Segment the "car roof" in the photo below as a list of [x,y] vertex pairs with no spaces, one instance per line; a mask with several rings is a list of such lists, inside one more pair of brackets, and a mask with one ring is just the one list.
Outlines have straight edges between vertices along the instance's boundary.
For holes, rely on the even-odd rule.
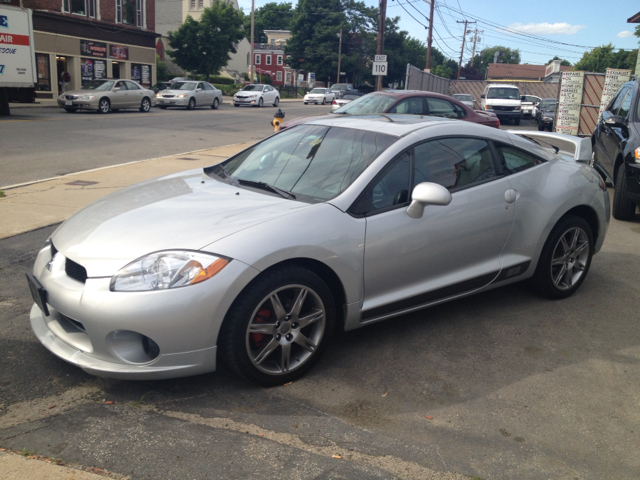
[[356,115],[344,116],[336,115],[319,117],[317,120],[311,120],[303,123],[306,125],[316,125],[349,128],[387,134],[400,137],[429,126],[439,124],[457,122],[457,120],[440,117],[396,114],[375,114],[373,115]]

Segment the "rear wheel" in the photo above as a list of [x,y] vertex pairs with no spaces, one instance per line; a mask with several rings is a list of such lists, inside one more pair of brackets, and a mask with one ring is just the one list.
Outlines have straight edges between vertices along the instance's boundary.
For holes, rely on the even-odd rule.
[[589,270],[593,252],[593,235],[589,224],[581,217],[569,215],[559,221],[550,234],[544,246],[534,274],[531,280],[533,286],[540,294],[553,299],[560,299],[568,297],[576,291],[584,280]]
[[618,169],[616,179],[612,209],[612,213],[613,217],[619,220],[630,220],[634,218],[636,206],[635,202],[628,199],[627,193],[628,189],[626,172],[624,162]]
[[195,98],[191,97],[189,100],[187,108],[188,110],[192,110],[195,109],[196,105],[196,101]]
[[211,108],[214,109],[214,110],[219,108],[219,99],[216,97],[214,100],[212,105]]
[[110,110],[110,103],[108,99],[106,98],[101,98],[99,102],[98,108],[98,112],[102,114],[107,114]]
[[140,111],[145,113],[150,111],[151,107],[151,104],[149,99],[145,97],[141,102],[140,108],[139,109]]
[[240,294],[230,309],[222,327],[218,347],[225,362],[240,375],[249,380],[264,386],[282,385],[300,377],[312,367],[328,344],[334,328],[335,318],[335,304],[329,289],[322,279],[312,272],[299,266],[287,266],[267,273],[259,277]]

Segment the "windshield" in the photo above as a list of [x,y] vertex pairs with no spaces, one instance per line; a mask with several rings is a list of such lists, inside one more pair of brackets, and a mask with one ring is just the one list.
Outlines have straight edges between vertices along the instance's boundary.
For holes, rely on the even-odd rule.
[[174,82],[170,87],[170,89],[175,90],[187,90],[191,91],[195,90],[195,88],[197,84],[193,82]]
[[241,90],[246,91],[262,91],[263,89],[263,85],[247,85]]
[[86,84],[81,87],[81,89],[88,90],[93,90],[104,91],[111,90],[114,84],[114,81],[102,80],[92,80]]
[[317,94],[323,94],[325,93],[325,89],[318,88],[314,88],[308,93]]
[[465,101],[473,101],[473,99],[471,95],[465,94],[456,94],[452,97],[458,100]]
[[490,88],[487,95],[486,99],[507,99],[520,100],[520,95],[518,88]]
[[536,103],[540,102],[540,98],[533,96],[531,96],[527,95],[523,101],[532,103]]
[[550,104],[545,107],[544,110],[545,113],[552,113],[556,111],[556,104],[554,103],[555,104]]
[[371,93],[352,101],[340,108],[334,111],[333,113],[350,115],[357,114],[367,114],[384,113],[397,101],[396,97],[384,94]]
[[231,176],[230,181],[240,181],[263,182],[283,190],[294,193],[297,199],[314,203],[328,200],[340,194],[383,152],[398,139],[385,134],[345,128],[307,125],[300,125],[284,131],[245,151],[221,164],[207,168],[205,173],[212,173],[224,179],[225,172]]

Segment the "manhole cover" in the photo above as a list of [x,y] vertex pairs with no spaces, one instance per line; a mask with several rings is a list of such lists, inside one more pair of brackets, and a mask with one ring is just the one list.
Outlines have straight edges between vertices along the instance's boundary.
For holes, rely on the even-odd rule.
[[91,181],[86,181],[78,180],[70,183],[65,184],[67,185],[76,186],[85,186],[94,185],[98,183],[99,182]]

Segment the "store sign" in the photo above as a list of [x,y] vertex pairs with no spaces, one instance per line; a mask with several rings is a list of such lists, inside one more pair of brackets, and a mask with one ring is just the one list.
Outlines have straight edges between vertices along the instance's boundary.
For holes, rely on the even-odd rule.
[[142,65],[141,68],[141,84],[146,87],[149,88],[151,85],[151,67],[148,65]]
[[618,70],[607,68],[599,112],[599,119],[611,101],[622,85],[630,80],[631,72],[630,70]]
[[127,60],[128,58],[128,47],[127,47],[120,45],[115,45],[111,44],[110,46],[109,55],[111,59]]
[[84,40],[80,40],[80,49],[81,55],[86,56],[101,58],[107,58],[107,44],[105,43],[89,41]]
[[107,77],[106,72],[106,61],[102,60],[94,60],[94,66],[93,70],[94,74],[94,79],[100,79],[105,78]]
[[85,58],[81,58],[81,77],[82,85],[84,85],[92,80],[93,80],[94,70],[94,60]]
[[556,132],[572,135],[577,135],[580,119],[580,111],[582,102],[584,78],[584,72],[563,72],[562,75],[559,100],[555,125]]
[[131,67],[131,79],[139,83],[141,83],[142,77],[141,67],[143,67],[139,64],[132,64]]

